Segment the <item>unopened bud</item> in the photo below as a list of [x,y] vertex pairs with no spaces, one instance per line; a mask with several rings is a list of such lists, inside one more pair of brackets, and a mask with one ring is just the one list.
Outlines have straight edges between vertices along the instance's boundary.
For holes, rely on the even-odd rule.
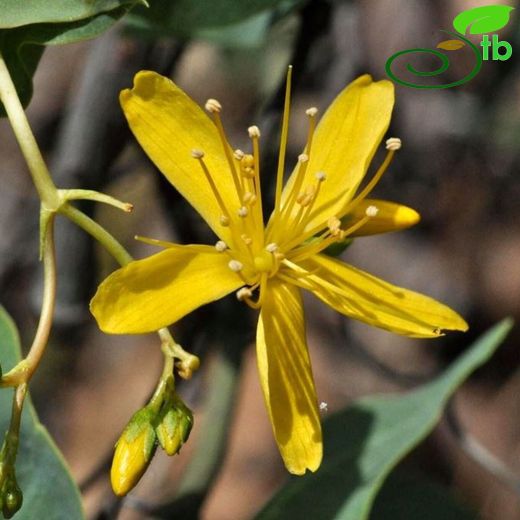
[[9,486],[3,494],[2,499],[2,511],[3,515],[6,519],[10,519],[13,516],[19,511],[22,506],[23,500],[23,495],[21,490],[18,486],[16,481],[11,481]]
[[153,423],[156,418],[155,412],[150,407],[144,407],[133,415],[126,427],[116,445],[111,470],[111,482],[114,493],[119,496],[123,496],[133,489],[145,472],[155,452],[156,446],[156,436]]
[[162,420],[156,429],[157,438],[161,446],[168,455],[171,456],[179,452],[184,443],[187,441],[193,425],[193,416],[191,411],[181,400],[177,398],[166,411]]

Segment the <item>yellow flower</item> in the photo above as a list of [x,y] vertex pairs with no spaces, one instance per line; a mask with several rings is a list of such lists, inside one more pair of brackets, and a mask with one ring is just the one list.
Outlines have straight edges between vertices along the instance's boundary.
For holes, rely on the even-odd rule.
[[121,104],[133,133],[156,166],[201,215],[218,236],[215,246],[180,245],[150,240],[165,249],[148,258],[134,262],[110,275],[100,286],[90,306],[102,330],[111,333],[146,333],[173,323],[200,306],[236,291],[238,299],[260,310],[257,334],[257,355],[260,380],[276,440],[287,469],[295,475],[318,469],[322,456],[322,435],[316,395],[305,336],[305,322],[300,289],[305,289],[342,314],[387,330],[413,337],[437,337],[445,330],[467,330],[467,324],[457,313],[433,299],[390,284],[338,260],[321,254],[325,248],[346,238],[402,229],[420,220],[415,210],[393,203],[365,198],[388,166],[401,141],[395,138],[387,140],[387,158],[364,188],[359,188],[378,146],[389,125],[394,99],[393,85],[388,81],[373,82],[367,74],[345,87],[316,126],[317,108],[307,109],[309,124],[307,144],[282,191],[290,100],[290,70],[288,77],[276,186],[275,207],[265,227],[262,211],[259,154],[260,131],[255,125],[249,128],[252,154],[230,148],[220,120],[221,105],[215,100],[208,100],[206,108],[211,118],[170,80],[148,70],[137,73],[133,89],[121,92]]

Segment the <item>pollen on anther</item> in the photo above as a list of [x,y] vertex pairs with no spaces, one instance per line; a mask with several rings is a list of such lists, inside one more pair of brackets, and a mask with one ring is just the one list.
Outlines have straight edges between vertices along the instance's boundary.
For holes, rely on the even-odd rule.
[[318,113],[318,109],[315,107],[309,107],[305,112],[307,116],[313,117]]
[[224,241],[220,240],[218,241],[217,241],[215,245],[215,249],[219,252],[223,252],[228,249],[228,247],[226,243]]
[[271,253],[275,253],[279,250],[279,246],[275,243],[274,242],[272,243],[267,244],[265,248],[267,252]]
[[393,137],[388,139],[387,139],[385,143],[386,145],[386,149],[390,151],[396,151],[400,149],[402,145],[401,139]]
[[248,208],[244,206],[240,207],[237,213],[238,213],[238,216],[243,218],[247,216],[248,214]]
[[250,138],[255,138],[253,137],[259,138],[261,135],[259,128],[255,125],[248,127],[248,133]]
[[236,159],[240,161],[244,156],[245,155],[243,151],[239,149],[236,149],[233,154],[235,158]]
[[304,163],[308,161],[309,160],[309,156],[306,154],[303,153],[298,156],[298,161],[302,163]]
[[315,177],[319,182],[321,182],[325,181],[327,177],[325,173],[326,172],[319,171],[321,172],[316,172]]
[[229,226],[230,221],[229,217],[225,215],[221,215],[219,220],[221,225],[225,227]]
[[192,149],[191,152],[192,157],[198,159],[202,158],[204,157],[204,153],[202,150],[198,149]]
[[228,267],[234,272],[240,272],[243,268],[243,264],[237,260],[230,260],[228,264]]
[[242,233],[241,238],[246,245],[249,246],[253,243],[253,242],[252,238],[245,234],[243,234]]
[[211,113],[220,113],[222,109],[222,105],[215,99],[208,99],[205,105],[206,110]]
[[371,205],[367,207],[365,211],[366,216],[370,217],[374,217],[378,214],[379,210],[376,206],[372,205]]
[[257,199],[256,195],[250,192],[246,192],[243,198],[243,201],[245,204],[254,205]]
[[236,296],[239,301],[242,301],[246,298],[251,298],[253,293],[252,293],[251,289],[250,289],[246,287],[243,287],[236,292]]

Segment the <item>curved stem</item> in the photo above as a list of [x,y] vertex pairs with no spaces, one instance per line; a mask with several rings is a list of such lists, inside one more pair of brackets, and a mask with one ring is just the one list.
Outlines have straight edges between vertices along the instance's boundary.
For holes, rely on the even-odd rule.
[[48,340],[51,328],[55,305],[57,277],[56,276],[56,265],[54,235],[54,217],[51,217],[46,230],[43,253],[44,283],[42,305],[39,322],[35,336],[27,357],[17,365],[9,372],[2,377],[1,386],[17,386],[29,381],[37,367],[44,353]]
[[17,93],[9,71],[1,53],[0,54],[0,97],[24,157],[27,163],[30,173],[43,205],[49,209],[57,208],[60,204],[60,199],[59,195],[42,156],[31,129],[24,110]]
[[125,249],[114,237],[99,224],[79,210],[68,204],[64,204],[58,209],[59,213],[65,216],[80,227],[103,245],[122,267],[133,260],[132,256]]

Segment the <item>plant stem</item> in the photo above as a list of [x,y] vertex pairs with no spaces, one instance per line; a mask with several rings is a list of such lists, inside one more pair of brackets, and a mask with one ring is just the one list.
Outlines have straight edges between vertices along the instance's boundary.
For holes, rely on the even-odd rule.
[[18,386],[29,381],[37,367],[44,353],[50,333],[55,305],[57,277],[54,238],[54,216],[51,216],[47,227],[43,253],[44,283],[42,305],[38,327],[27,357],[18,364],[9,372],[2,377],[1,386]]
[[36,142],[17,92],[6,64],[0,52],[0,97],[28,167],[34,183],[44,207],[48,209],[54,209],[60,206],[60,199],[58,193]]
[[79,210],[69,204],[65,204],[59,209],[59,213],[65,216],[80,227],[103,245],[122,267],[133,260],[132,256],[125,249],[114,237],[99,224]]

